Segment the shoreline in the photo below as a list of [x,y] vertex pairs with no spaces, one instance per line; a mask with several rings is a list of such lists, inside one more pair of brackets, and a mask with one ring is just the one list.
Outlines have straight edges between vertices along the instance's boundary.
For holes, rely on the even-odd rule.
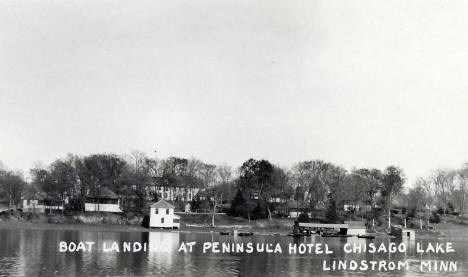
[[238,228],[241,226],[218,226],[214,227],[204,226],[185,226],[180,229],[162,229],[156,228],[150,229],[145,227],[133,225],[109,224],[97,224],[75,223],[41,223],[17,221],[0,221],[0,230],[44,230],[83,231],[114,232],[139,232],[143,233],[148,232],[178,232],[185,233],[189,232],[202,233],[207,233],[238,229],[236,230],[246,230],[254,232],[259,235],[287,235],[286,230],[271,231],[259,228],[255,228],[250,226],[246,226],[242,228]]
[[[242,228],[238,228],[241,226],[218,226],[214,227],[204,226],[184,226],[180,229],[163,229],[155,228],[151,229],[140,226],[132,225],[110,224],[98,224],[76,223],[45,223],[16,221],[0,221],[0,230],[49,230],[72,231],[85,231],[108,232],[135,232],[139,233],[160,232],[198,233],[219,233],[220,231],[233,230],[235,229],[254,232],[255,235],[278,236],[287,236],[290,232],[283,230],[278,230],[274,231],[250,226],[245,226]],[[419,234],[418,239],[443,238],[447,238],[447,236],[441,233],[425,233]],[[386,234],[378,233],[374,235],[378,238],[395,238]]]

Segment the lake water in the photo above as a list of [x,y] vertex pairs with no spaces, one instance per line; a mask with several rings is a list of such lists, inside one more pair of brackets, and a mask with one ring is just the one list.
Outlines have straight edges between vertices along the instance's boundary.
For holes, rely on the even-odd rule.
[[[346,253],[343,249],[344,244],[349,242],[358,245],[373,242],[378,246],[383,242],[387,247],[390,242],[400,243],[400,240],[378,239],[371,241],[355,238],[324,238],[317,236],[295,239],[286,236],[272,235],[258,235],[251,237],[220,236],[216,233],[174,232],[119,232],[52,230],[0,230],[0,276],[270,276],[444,276],[468,276],[468,241],[463,238],[420,240],[405,242],[407,253]],[[282,255],[277,253],[203,253],[202,246],[203,242],[258,243],[279,243],[283,251]],[[363,270],[345,270],[323,271],[324,259],[330,266],[333,260],[402,261],[408,262],[408,268],[393,271]],[[109,246],[116,241],[121,247],[123,242],[135,242],[164,246],[167,252],[154,251],[150,252],[103,252],[103,244]],[[327,244],[334,254],[288,254],[289,243],[297,246],[301,243]],[[426,246],[429,242],[453,242],[455,252],[448,254],[427,254],[417,253],[415,245],[418,241]],[[422,260],[435,260],[454,261],[457,265],[457,272],[420,272],[420,264]],[[96,242],[91,252],[60,253],[59,241],[71,242],[86,241]],[[181,242],[197,242],[192,253],[178,253]]]

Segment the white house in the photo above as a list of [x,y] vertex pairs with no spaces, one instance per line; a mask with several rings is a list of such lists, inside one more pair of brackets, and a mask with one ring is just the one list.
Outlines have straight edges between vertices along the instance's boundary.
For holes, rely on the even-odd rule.
[[102,187],[93,194],[87,194],[85,202],[85,211],[90,212],[98,211],[105,212],[123,212],[120,208],[120,200],[117,194],[112,191],[106,187]]
[[150,208],[150,219],[149,228],[170,228],[174,229],[175,228],[180,229],[180,216],[174,214],[174,206],[162,199],[156,203],[152,204]]

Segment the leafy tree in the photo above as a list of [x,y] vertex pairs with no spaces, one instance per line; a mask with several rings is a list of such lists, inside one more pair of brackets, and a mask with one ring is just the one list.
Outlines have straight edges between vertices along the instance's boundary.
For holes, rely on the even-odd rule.
[[[75,169],[69,161],[56,160],[50,167],[50,178],[52,179],[52,183],[49,192],[52,192],[62,205],[64,208],[65,199],[74,195],[75,189],[76,184],[77,186],[77,175]],[[63,208],[62,211],[62,216],[63,214]]]
[[242,216],[248,218],[249,222],[250,222],[252,216],[258,206],[258,201],[248,198],[245,197],[243,192],[239,189],[232,201],[231,208],[231,215],[234,216]]
[[273,181],[273,177],[274,169],[273,165],[269,162],[265,160],[258,160],[250,159],[244,163],[240,168],[240,175],[239,179],[240,185],[241,190],[248,194],[249,198],[253,198],[258,197],[259,202],[263,202],[266,209],[268,213],[269,220],[272,220],[270,207],[269,202],[272,196],[277,190]]
[[21,194],[24,188],[26,183],[23,178],[21,173],[17,172],[0,169],[0,195],[4,195],[9,204],[9,208],[12,209],[21,199]]
[[352,170],[351,176],[353,185],[352,190],[349,194],[352,198],[352,200],[356,201],[359,199],[364,199],[365,204],[370,204],[372,209],[374,209],[376,204],[376,197],[377,193],[381,190],[382,186],[382,173],[377,169],[371,169],[364,168],[360,169]]
[[333,193],[329,193],[327,201],[327,205],[326,218],[329,222],[335,222],[338,220],[338,216],[336,203],[336,199]]

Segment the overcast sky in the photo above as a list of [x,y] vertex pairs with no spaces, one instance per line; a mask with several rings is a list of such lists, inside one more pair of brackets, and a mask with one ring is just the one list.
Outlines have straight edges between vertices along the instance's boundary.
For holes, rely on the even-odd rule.
[[153,155],[155,149],[160,158],[171,156],[195,157],[211,163],[226,163],[236,167],[250,157],[267,159],[276,164],[289,167],[297,161],[323,159],[347,167],[374,167],[382,169],[391,164],[401,166],[411,182],[419,175],[425,175],[437,167],[458,167],[468,160],[468,31],[468,1],[375,1],[193,1],[12,1],[0,0],[0,159],[8,168],[26,171],[38,160],[47,164],[69,153],[83,155],[101,152],[124,154],[136,149]]

